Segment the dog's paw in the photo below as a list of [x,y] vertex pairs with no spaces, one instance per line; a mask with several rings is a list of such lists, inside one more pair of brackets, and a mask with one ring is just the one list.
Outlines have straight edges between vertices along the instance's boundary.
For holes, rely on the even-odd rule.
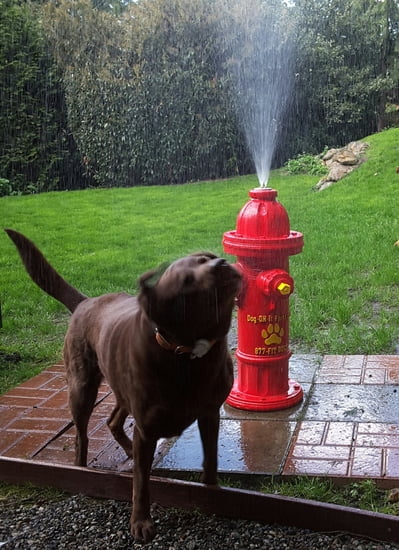
[[200,477],[200,482],[203,484],[214,487],[218,487],[218,480],[216,476],[217,475],[212,474],[210,475],[203,472]]
[[143,541],[144,543],[148,543],[152,541],[156,534],[156,530],[153,522],[151,518],[143,519],[135,519],[132,514],[131,521],[131,534],[136,541]]

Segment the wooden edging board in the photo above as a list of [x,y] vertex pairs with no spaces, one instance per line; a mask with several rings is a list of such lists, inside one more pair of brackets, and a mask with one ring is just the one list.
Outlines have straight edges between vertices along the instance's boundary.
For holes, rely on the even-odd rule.
[[[267,524],[275,524],[286,525],[318,531],[340,531],[363,537],[368,537],[382,541],[399,542],[399,517],[320,502],[223,487],[218,488],[190,482],[158,477],[151,477],[151,499],[162,506],[181,508],[188,510],[198,510],[208,514],[252,520]],[[14,484],[31,483],[36,485],[54,487],[68,492],[85,494],[89,496],[127,501],[131,501],[132,479],[130,474],[10,458],[0,457],[0,481]]]

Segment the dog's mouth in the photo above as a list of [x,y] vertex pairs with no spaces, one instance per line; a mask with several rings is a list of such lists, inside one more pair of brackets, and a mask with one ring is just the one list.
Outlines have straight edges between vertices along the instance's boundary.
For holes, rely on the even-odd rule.
[[218,258],[217,261],[210,262],[213,273],[215,280],[217,286],[223,287],[227,286],[231,288],[232,292],[236,293],[239,289],[241,282],[241,275],[239,271],[232,265],[222,258]]
[[199,340],[206,340],[211,341],[224,338],[230,329],[231,316],[235,301],[235,295],[228,286],[221,288],[213,288],[212,290],[182,294],[158,303],[153,309],[151,318],[161,335],[169,342],[193,348]]

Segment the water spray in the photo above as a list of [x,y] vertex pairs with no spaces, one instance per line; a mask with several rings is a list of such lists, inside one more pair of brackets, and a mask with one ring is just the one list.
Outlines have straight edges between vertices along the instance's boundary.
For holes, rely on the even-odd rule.
[[260,0],[239,0],[231,4],[231,15],[229,21],[229,27],[224,33],[230,56],[227,66],[227,70],[230,77],[232,94],[235,99],[235,107],[238,119],[244,131],[249,153],[251,154],[261,188],[267,188],[273,157],[282,126],[281,119],[287,107],[294,80],[293,59],[293,23],[289,8],[282,5],[278,8],[272,3],[266,3]]

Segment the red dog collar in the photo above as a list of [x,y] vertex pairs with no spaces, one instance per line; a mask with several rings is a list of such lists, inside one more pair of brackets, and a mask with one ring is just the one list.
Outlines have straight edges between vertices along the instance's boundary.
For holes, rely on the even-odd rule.
[[208,341],[210,340],[201,339],[197,340],[197,341],[193,347],[172,343],[167,340],[159,331],[157,327],[154,330],[157,343],[164,349],[172,352],[178,355],[190,353],[190,359],[200,358],[207,354],[214,344],[215,344],[216,340]]

